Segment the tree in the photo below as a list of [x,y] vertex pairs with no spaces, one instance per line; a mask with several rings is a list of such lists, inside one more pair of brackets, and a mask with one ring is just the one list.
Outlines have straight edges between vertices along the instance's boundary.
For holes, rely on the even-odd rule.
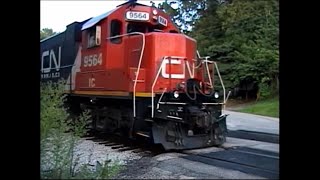
[[[164,11],[170,14],[174,22],[177,23],[183,32],[197,40],[197,46],[201,55],[209,56],[214,60],[218,62],[220,72],[223,77],[224,83],[227,89],[231,89],[238,87],[258,86],[260,90],[264,91],[266,96],[276,89],[278,81],[279,49],[279,0],[196,0],[192,1],[188,0],[166,0],[162,5]],[[174,3],[177,7],[173,8]],[[219,86],[218,82],[215,83]]]
[[[224,32],[222,43],[213,45],[207,49],[210,55],[216,56],[222,62],[231,62],[229,66],[228,78],[236,85],[243,83],[247,86],[250,83],[256,84],[259,88],[258,92],[262,92],[262,97],[270,96],[275,89],[279,73],[278,69],[279,63],[279,8],[278,0],[257,0],[253,1],[249,0],[235,0],[231,3],[222,6],[217,10],[217,14],[222,21],[221,28]],[[216,49],[220,50],[218,53]]]
[[195,26],[196,22],[203,16],[207,14],[208,9],[227,2],[232,0],[165,0],[165,2],[159,4],[159,8],[163,9],[163,10],[171,16],[173,21],[174,22],[178,25],[181,31],[187,34],[188,34],[192,31]]
[[[160,8],[162,9],[172,17],[172,21],[176,23],[182,32],[187,33],[189,33],[192,28],[193,28],[196,21],[196,20],[200,18],[202,14],[208,3],[208,2],[215,1],[215,0],[208,1],[206,0],[164,0],[166,1],[160,4]],[[173,5],[177,6],[177,8],[172,8]]]
[[44,29],[40,30],[40,40],[47,38],[53,35],[57,34],[57,32],[54,32],[53,29],[49,28],[42,28]]

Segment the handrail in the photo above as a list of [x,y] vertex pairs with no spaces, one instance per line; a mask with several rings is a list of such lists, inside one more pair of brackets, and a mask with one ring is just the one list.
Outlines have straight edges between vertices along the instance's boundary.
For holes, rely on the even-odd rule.
[[143,39],[142,48],[140,55],[138,67],[133,89],[133,116],[136,117],[136,88],[137,80],[138,78],[141,65],[141,63],[145,47],[145,34],[140,32],[133,32],[125,34],[109,37],[105,39],[112,39],[125,36],[136,34],[138,35],[142,35]]
[[214,60],[213,62],[215,65],[218,75],[219,78],[223,89],[223,98],[224,102],[223,100],[224,104],[223,107],[223,111],[225,111],[226,101],[225,97],[226,95],[225,87],[222,79],[220,73],[216,62]]
[[160,72],[162,69],[162,67],[163,63],[167,56],[165,56],[162,60],[159,68],[153,83],[152,86],[152,94],[151,92],[152,96],[152,102],[151,107],[152,105],[152,110],[151,114],[152,112],[151,116],[153,119],[154,115],[154,87],[159,76]]
[[[204,63],[206,63],[206,67],[209,78],[211,85],[212,87],[212,82],[210,74],[208,67],[208,62],[210,63],[214,63],[215,67],[217,71],[218,76],[223,89],[223,111],[225,111],[226,101],[226,92],[224,84],[219,71],[217,63],[215,61],[211,61],[207,60],[211,57],[208,56],[206,57],[205,58]],[[198,51],[197,50],[197,54],[200,59],[203,58],[200,55]]]
[[162,93],[158,101],[157,105],[157,109],[159,109],[159,103],[161,100],[163,96],[167,89],[168,88],[165,88]]
[[210,57],[205,57],[205,61],[204,61],[206,65],[206,67],[207,73],[209,77],[208,76],[210,84],[211,88],[213,88],[213,84],[209,69],[208,64],[208,58]]

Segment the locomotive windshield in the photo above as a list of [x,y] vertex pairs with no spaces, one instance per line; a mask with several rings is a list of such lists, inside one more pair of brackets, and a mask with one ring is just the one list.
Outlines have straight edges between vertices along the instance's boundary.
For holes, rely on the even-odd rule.
[[128,23],[127,28],[127,33],[137,32],[146,33],[147,31],[147,27],[146,23],[140,23],[130,22],[132,23]]
[[[164,28],[165,27],[158,26],[160,25],[152,25],[147,23],[137,22],[130,22],[129,24],[128,22],[127,29],[127,33],[138,32],[144,33],[153,32],[162,32]],[[177,33],[177,31],[172,30],[169,32],[176,33]]]

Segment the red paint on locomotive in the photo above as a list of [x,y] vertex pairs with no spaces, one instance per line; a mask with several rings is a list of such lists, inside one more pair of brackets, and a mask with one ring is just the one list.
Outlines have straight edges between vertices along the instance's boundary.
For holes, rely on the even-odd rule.
[[[196,41],[186,35],[179,33],[179,31],[168,15],[156,8],[147,6],[137,6],[129,8],[126,6],[120,6],[92,26],[82,31],[82,44],[80,72],[76,73],[76,84],[75,88],[76,92],[85,91],[109,91],[134,92],[134,83],[137,73],[139,74],[136,85],[136,92],[152,93],[152,85],[162,64],[162,69],[157,80],[154,88],[154,92],[163,92],[164,88],[168,90],[172,90],[180,83],[191,77],[190,72],[197,78],[202,79],[199,75],[204,74],[197,70],[193,72],[195,64],[196,54]],[[141,12],[147,12],[149,15],[149,19],[142,22],[128,20],[124,17],[128,11]],[[129,29],[134,26],[142,32],[144,36],[138,34],[132,35],[122,35],[130,33]],[[100,38],[90,40],[89,34],[96,35],[97,27],[100,28]],[[162,25],[158,23],[159,16],[166,19],[167,25]],[[139,72],[137,71],[141,53],[143,53]],[[98,41],[97,45],[89,46],[92,41]],[[154,32],[156,28],[160,28],[161,32]],[[109,38],[118,35],[122,36],[118,38]],[[166,60],[162,59],[167,56],[170,57]],[[183,59],[176,59],[173,57],[180,57]],[[152,11],[157,11],[156,16]],[[143,47],[143,42],[145,42],[144,50]],[[190,68],[187,67],[187,61]],[[154,15],[156,20],[153,19]]]

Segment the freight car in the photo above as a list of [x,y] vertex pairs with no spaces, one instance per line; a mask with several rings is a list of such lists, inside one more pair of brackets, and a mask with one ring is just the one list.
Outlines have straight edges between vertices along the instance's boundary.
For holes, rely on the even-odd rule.
[[219,92],[214,89],[213,79],[216,71],[223,86],[216,63],[200,56],[197,50],[196,40],[183,34],[170,19],[168,15],[159,9],[134,2],[126,2],[112,10],[99,16],[80,22],[75,22],[67,26],[66,30],[61,33],[40,41],[41,81],[56,81],[60,79],[66,79],[67,103],[73,113],[78,114],[85,109],[91,109],[92,119],[88,123],[91,130],[101,132],[110,132],[134,138],[144,137],[156,144],[162,144],[165,149],[188,149],[222,145],[226,140],[226,114],[222,114],[225,101],[225,91]]

